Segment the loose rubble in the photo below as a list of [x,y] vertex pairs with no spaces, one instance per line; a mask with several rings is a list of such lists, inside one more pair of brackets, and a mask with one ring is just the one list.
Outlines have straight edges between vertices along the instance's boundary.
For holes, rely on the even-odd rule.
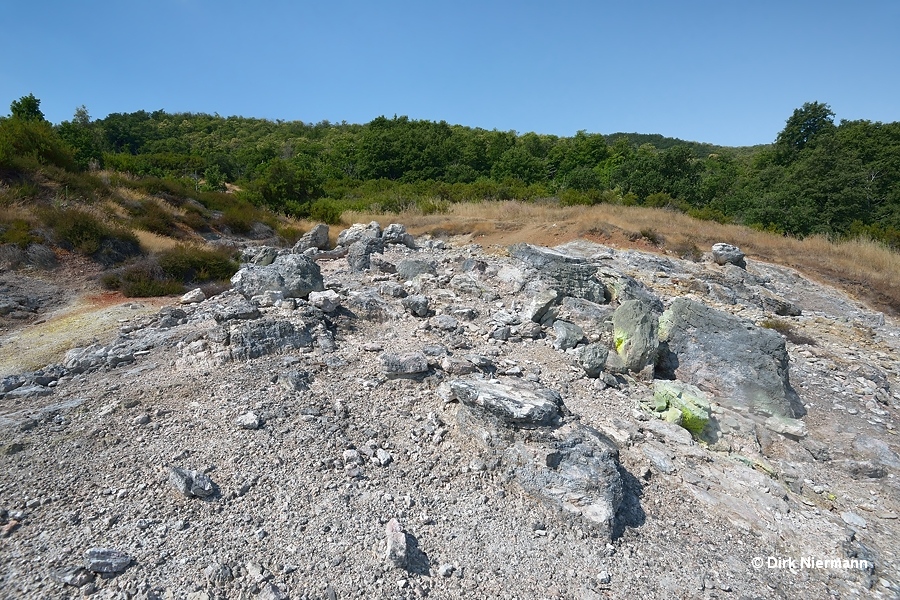
[[[196,289],[154,315],[123,321],[118,337],[69,350],[61,364],[0,378],[0,597],[192,598],[586,598],[899,597],[900,449],[897,430],[900,401],[900,328],[896,322],[787,268],[758,262],[730,244],[718,244],[699,262],[612,248],[580,240],[549,249],[526,244],[488,249],[457,239],[413,238],[402,225],[370,223],[341,230],[332,249],[327,225],[316,226],[291,248],[247,247],[231,289],[209,297]],[[806,558],[829,561],[829,567],[783,567]]]

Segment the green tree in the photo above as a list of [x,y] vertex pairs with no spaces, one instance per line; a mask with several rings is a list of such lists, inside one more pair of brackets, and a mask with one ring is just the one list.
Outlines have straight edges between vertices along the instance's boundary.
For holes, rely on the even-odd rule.
[[40,100],[31,93],[27,96],[23,96],[18,100],[11,103],[10,108],[12,117],[20,119],[24,121],[46,121],[44,114],[40,111]]
[[787,121],[784,129],[778,134],[775,144],[779,159],[783,163],[787,163],[795,159],[800,152],[818,135],[824,132],[828,132],[834,130],[834,114],[827,104],[816,102],[806,102],[800,109],[795,109],[792,115]]
[[92,165],[101,166],[103,151],[103,133],[92,122],[86,107],[82,105],[76,109],[72,121],[65,121],[57,127],[57,132],[62,140],[73,149],[75,161],[81,169],[86,169]]

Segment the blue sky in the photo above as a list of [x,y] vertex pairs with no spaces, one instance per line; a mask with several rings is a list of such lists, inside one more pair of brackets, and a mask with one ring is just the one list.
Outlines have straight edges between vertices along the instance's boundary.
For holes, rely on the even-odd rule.
[[113,112],[165,110],[290,120],[365,123],[380,115],[400,115],[491,129],[571,135],[578,131],[652,133],[725,145],[771,143],[793,110],[809,100],[828,103],[839,119],[900,121],[900,1],[779,0],[561,1],[320,1],[140,0],[90,1],[6,0],[2,6],[3,34],[0,38],[0,115],[17,98],[34,92],[49,121],[70,120],[76,107],[84,104],[95,119]]

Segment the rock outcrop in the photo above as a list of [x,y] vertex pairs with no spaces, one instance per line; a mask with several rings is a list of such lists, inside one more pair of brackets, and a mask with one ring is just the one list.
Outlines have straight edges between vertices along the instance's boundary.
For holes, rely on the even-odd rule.
[[[152,315],[123,319],[113,339],[85,340],[56,364],[0,377],[0,595],[15,597],[243,598],[444,597],[757,597],[763,589],[798,598],[899,596],[900,487],[898,324],[789,269],[722,252],[696,262],[577,241],[552,248],[515,244],[508,255],[461,241],[411,237],[401,225],[369,223],[339,232],[336,249],[327,250],[328,227],[316,227],[293,248],[249,247],[231,289],[208,297],[194,294]],[[760,557],[833,560],[840,568],[756,568]]]

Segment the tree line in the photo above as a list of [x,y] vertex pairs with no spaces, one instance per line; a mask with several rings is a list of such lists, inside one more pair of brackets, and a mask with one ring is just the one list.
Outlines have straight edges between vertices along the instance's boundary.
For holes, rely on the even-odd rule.
[[0,169],[47,162],[71,170],[109,169],[138,176],[181,180],[204,190],[223,190],[231,183],[237,194],[255,204],[297,216],[333,220],[346,208],[397,210],[415,205],[424,210],[439,210],[445,203],[491,199],[556,199],[565,204],[617,203],[669,208],[701,218],[737,223],[798,236],[821,233],[839,236],[866,235],[900,248],[900,122],[836,121],[829,105],[812,101],[795,110],[772,144],[747,148],[713,146],[654,135],[578,133],[570,137],[482,129],[404,117],[379,117],[366,124],[290,122],[204,114],[155,112],[114,113],[94,121],[84,106],[77,109],[72,119],[53,126],[44,119],[38,99],[28,95],[12,103],[10,116],[0,119]]

